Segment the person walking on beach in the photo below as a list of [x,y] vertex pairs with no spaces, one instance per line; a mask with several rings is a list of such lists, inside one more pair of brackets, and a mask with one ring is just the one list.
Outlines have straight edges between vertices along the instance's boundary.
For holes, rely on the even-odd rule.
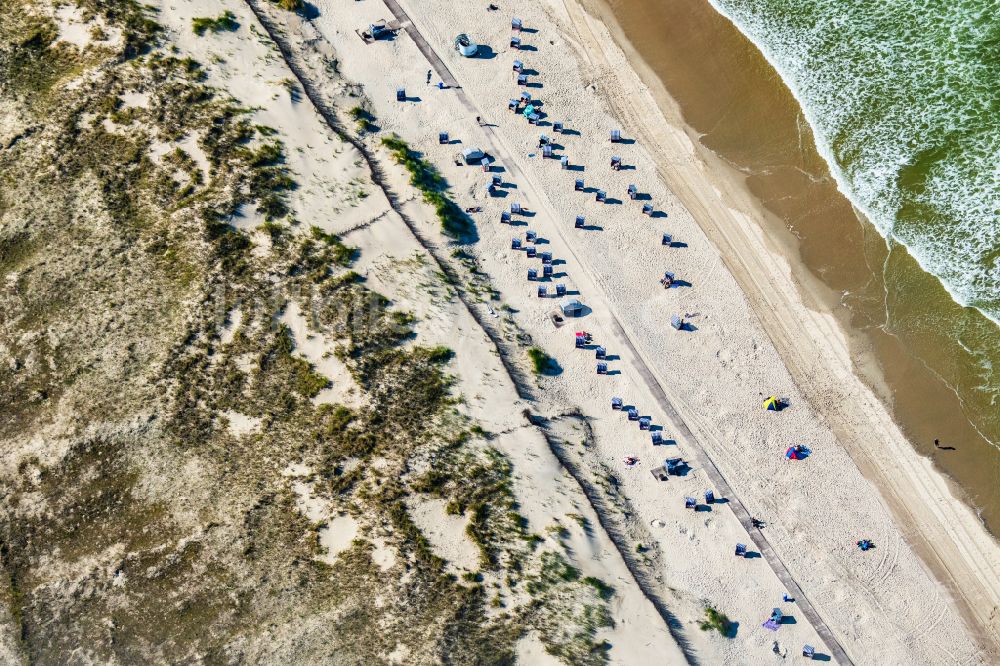
[[955,447],[951,446],[942,446],[940,443],[939,439],[935,439],[934,441],[934,445],[936,449],[941,450],[956,450]]
[[479,126],[482,126],[483,124],[482,120],[480,116],[476,116],[476,121]]
[[430,85],[432,76],[432,70],[428,69],[426,76],[426,81],[427,85]]

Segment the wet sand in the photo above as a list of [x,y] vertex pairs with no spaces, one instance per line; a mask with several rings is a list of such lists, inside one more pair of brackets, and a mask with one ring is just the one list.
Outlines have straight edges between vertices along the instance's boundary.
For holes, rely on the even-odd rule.
[[[890,246],[839,191],[816,147],[810,129],[795,98],[754,45],[705,1],[659,0],[608,0],[605,7],[593,0],[587,3],[595,13],[612,18],[669,94],[690,127],[700,138],[700,143],[746,176],[746,185],[772,215],[769,237],[786,248],[801,286],[819,298],[841,322],[851,338],[852,354],[859,373],[889,406],[894,417],[918,451],[933,458],[938,467],[956,482],[994,535],[1000,530],[1000,451],[988,441],[1000,441],[1000,411],[990,404],[989,392],[977,390],[982,370],[969,350],[1000,364],[996,326],[976,311],[956,305],[935,278],[924,272],[901,245]],[[955,450],[935,450],[934,439]]]

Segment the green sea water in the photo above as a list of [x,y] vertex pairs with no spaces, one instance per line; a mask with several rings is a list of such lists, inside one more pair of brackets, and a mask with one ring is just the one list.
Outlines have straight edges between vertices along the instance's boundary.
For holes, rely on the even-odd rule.
[[[993,368],[1000,360],[1000,43],[1000,0],[709,0],[760,49],[795,95],[840,188],[866,216],[888,243],[915,258],[925,273],[899,270],[894,249],[884,264],[886,327],[909,344],[927,347],[913,350],[956,391],[981,435],[996,446],[1000,445],[1000,381]],[[943,287],[957,306],[942,307],[926,295]]]

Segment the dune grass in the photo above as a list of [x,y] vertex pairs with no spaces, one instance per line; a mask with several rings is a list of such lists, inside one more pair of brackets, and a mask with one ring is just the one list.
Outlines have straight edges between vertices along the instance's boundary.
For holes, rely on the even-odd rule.
[[533,371],[537,375],[548,374],[557,366],[555,360],[539,347],[530,347],[527,352],[532,364]]
[[395,135],[382,137],[381,143],[388,149],[396,162],[404,166],[410,174],[410,184],[422,192],[424,201],[434,207],[444,234],[455,239],[467,238],[473,234],[474,228],[471,220],[446,194],[448,187],[447,182],[434,166],[409,147],[405,140]]
[[235,31],[239,26],[236,17],[232,12],[227,10],[222,14],[216,17],[196,17],[192,19],[193,30],[197,35],[201,36],[208,32],[216,33],[224,31]]
[[705,619],[699,623],[699,628],[703,631],[709,631],[714,630],[726,637],[731,637],[732,629],[733,626],[731,620],[723,613],[712,607],[705,608]]

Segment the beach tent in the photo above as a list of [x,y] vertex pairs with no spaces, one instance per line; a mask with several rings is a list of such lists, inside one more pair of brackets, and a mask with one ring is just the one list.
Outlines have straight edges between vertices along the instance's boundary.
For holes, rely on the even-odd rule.
[[584,310],[584,306],[577,298],[566,298],[561,304],[561,308],[564,314],[568,316],[579,316],[583,314]]
[[770,396],[764,401],[763,405],[766,410],[773,411],[780,411],[781,407],[781,403],[778,398],[774,396]]
[[466,57],[473,57],[478,51],[478,47],[466,34],[462,33],[455,38],[454,43],[456,50],[462,55]]
[[463,160],[468,164],[474,164],[480,162],[484,157],[483,151],[478,148],[473,147],[462,150],[461,153]]

